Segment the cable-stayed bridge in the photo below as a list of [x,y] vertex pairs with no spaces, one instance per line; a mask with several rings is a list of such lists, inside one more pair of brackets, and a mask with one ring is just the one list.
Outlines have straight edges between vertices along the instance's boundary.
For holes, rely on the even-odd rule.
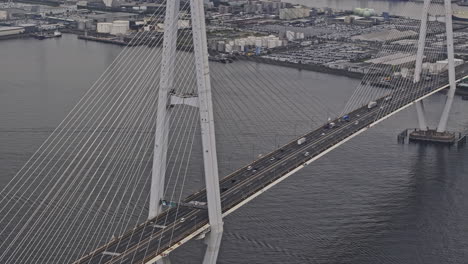
[[[313,131],[298,138],[227,176],[220,181],[222,207],[224,217],[288,177],[353,137],[363,132],[394,114],[435,93],[447,88],[447,78],[443,78],[437,87],[428,86],[423,88],[415,89],[405,97],[393,100],[382,108],[378,107],[370,110],[365,106],[346,115],[351,119],[347,121],[338,119],[332,121],[341,125],[331,130],[325,126]],[[207,209],[185,206],[179,209],[172,208],[140,225],[80,259],[75,263],[155,263],[161,256],[165,256],[185,242],[198,236],[204,236],[204,232],[209,228]],[[195,202],[207,203],[206,190],[202,190],[185,198],[183,202],[188,204]],[[459,68],[458,79],[467,78],[468,67]],[[381,105],[386,101],[384,97],[376,101]],[[305,137],[305,143],[299,145],[297,141]],[[165,221],[171,218],[175,221]],[[417,88],[415,87],[407,87],[406,89]]]
[[[456,82],[468,76],[468,68],[465,64],[455,67],[454,60],[450,1],[446,1],[446,23],[433,25],[444,28],[447,46],[437,49],[424,49],[435,35],[440,36],[441,30],[429,30],[430,1],[425,2],[417,46],[403,47],[397,51],[416,57],[413,79],[397,78],[393,90],[379,89],[368,84],[385,76],[385,72],[393,69],[375,67],[370,70],[342,112],[334,119],[322,123],[314,129],[273,150],[219,180],[215,133],[215,124],[212,95],[211,80],[215,86],[231,81],[232,72],[225,72],[222,77],[214,76],[219,69],[210,69],[208,62],[206,33],[202,0],[193,0],[188,2],[168,1],[164,10],[165,32],[160,49],[137,48],[126,51],[100,80],[54,134],[63,136],[60,140],[48,139],[36,157],[20,172],[18,182],[13,182],[1,199],[7,199],[3,209],[7,212],[0,222],[6,226],[0,259],[6,263],[141,263],[168,262],[169,253],[191,239],[205,239],[207,247],[204,263],[216,263],[223,230],[223,218],[262,193],[355,136],[406,108],[416,103],[421,130],[428,130],[421,100],[448,87],[447,102],[436,132],[445,133]],[[200,127],[206,188],[183,198],[183,193],[169,190],[184,187],[186,173],[179,164],[188,162],[193,139],[196,135],[192,130],[195,124]],[[77,250],[67,238],[86,244],[85,240],[68,228],[67,223],[77,224],[77,233],[83,232],[94,239],[93,228],[106,229],[116,222],[118,227],[109,231],[115,237],[89,250]],[[448,68],[436,76],[422,79],[423,61],[447,56]],[[22,198],[29,202],[34,196],[15,195],[15,186],[23,187],[31,193],[40,193],[39,203],[32,202],[33,209],[23,216],[11,209],[21,205]],[[134,215],[143,204],[130,203],[136,196],[149,204],[148,216],[139,217],[144,209],[139,209],[138,226],[125,223],[125,216]],[[177,30],[178,17],[191,15],[192,30]],[[45,245],[49,240],[65,245],[64,258]],[[297,107],[277,90],[275,95],[283,105],[278,107]],[[257,86],[268,86],[272,89],[286,87],[265,81]],[[150,42],[159,40],[149,37],[137,36],[135,41]],[[69,220],[62,222],[49,212],[67,216]],[[395,52],[394,48],[383,45],[382,53]],[[50,229],[58,231],[43,237],[39,234]],[[128,180],[113,175],[142,176]],[[263,82],[258,80],[242,80],[234,78],[234,82]],[[122,206],[126,209],[122,215],[114,214],[112,210],[119,211]],[[170,184],[170,175],[183,181]],[[130,68],[134,70],[134,75],[121,75]],[[109,197],[114,207],[101,203]],[[125,56],[139,58],[134,61],[124,61]],[[19,221],[8,221],[7,215],[11,215]],[[98,217],[101,211],[105,211],[102,222]],[[81,213],[85,214],[84,219],[74,218]],[[188,120],[192,122],[192,126],[182,126]],[[177,133],[170,133],[174,127],[179,128]],[[56,180],[44,177],[55,174]],[[114,142],[106,138],[119,137]],[[170,149],[182,149],[179,154]],[[103,236],[96,241],[101,242],[107,238]],[[98,103],[97,98],[108,98]],[[149,193],[142,191],[148,185]],[[191,40],[194,46],[186,47]],[[145,133],[153,128],[155,133]],[[177,165],[170,166],[170,160]]]

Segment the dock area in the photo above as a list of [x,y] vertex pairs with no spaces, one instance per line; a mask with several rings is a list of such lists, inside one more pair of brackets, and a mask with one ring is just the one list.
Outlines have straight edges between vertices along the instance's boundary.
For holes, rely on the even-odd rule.
[[134,46],[141,45],[141,42],[138,43],[134,41],[119,37],[102,37],[86,35],[79,35],[78,38],[79,39],[94,41],[106,43],[119,45],[124,46]]
[[436,144],[447,145],[456,145],[460,147],[466,144],[467,133],[445,131],[447,132],[438,132],[433,129],[426,130],[422,130],[414,128],[415,129],[407,129],[398,134],[398,142],[403,144],[407,142],[410,143]]

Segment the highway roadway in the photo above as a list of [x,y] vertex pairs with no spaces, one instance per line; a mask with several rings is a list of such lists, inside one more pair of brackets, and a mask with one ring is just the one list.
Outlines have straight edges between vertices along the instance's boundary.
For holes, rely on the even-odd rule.
[[[392,94],[391,99],[386,96],[377,100],[377,106],[370,109],[365,105],[348,114],[350,121],[345,121],[342,117],[332,120],[337,125],[333,128],[328,128],[327,124],[294,140],[278,149],[239,169],[221,180],[220,185],[223,214],[249,197],[254,195],[280,178],[336,145],[367,128],[375,122],[388,116],[405,106],[409,105],[415,100],[433,92],[448,83],[446,76],[442,76],[436,85],[428,86],[429,82],[422,82],[411,87],[402,87],[388,92]],[[145,263],[171,247],[177,246],[182,240],[209,223],[207,210],[187,207],[178,208],[170,208],[157,217],[138,226],[74,262],[78,264],[90,263]],[[183,202],[197,201],[206,203],[206,194],[204,189],[187,197]],[[463,65],[457,68],[457,78],[465,77],[468,70],[468,65]],[[296,141],[301,137],[307,140],[301,145]]]

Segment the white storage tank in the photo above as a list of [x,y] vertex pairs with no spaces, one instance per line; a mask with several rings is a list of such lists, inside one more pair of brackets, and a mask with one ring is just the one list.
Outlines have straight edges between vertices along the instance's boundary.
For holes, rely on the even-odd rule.
[[98,23],[97,24],[97,32],[100,33],[111,33],[111,32],[113,25],[112,23],[102,22]]

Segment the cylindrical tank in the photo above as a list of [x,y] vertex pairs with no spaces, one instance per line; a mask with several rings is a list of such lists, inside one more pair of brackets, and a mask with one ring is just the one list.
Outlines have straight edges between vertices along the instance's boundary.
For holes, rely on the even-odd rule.
[[355,15],[361,16],[362,15],[364,10],[361,8],[355,8],[354,11]]

